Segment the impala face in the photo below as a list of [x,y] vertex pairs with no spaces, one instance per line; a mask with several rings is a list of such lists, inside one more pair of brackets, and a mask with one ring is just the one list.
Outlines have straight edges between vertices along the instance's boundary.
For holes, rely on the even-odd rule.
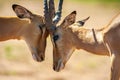
[[[53,51],[53,69],[58,72],[58,71],[62,70],[65,66],[66,62],[68,61],[72,54],[75,49],[73,45],[74,45],[72,42],[71,36],[68,35],[70,34],[67,35],[67,31],[61,31],[59,34],[59,31],[58,32],[57,31],[53,38],[54,43],[52,44],[54,44]],[[59,36],[57,37],[55,39],[55,36]],[[61,30],[59,28],[58,28],[58,30]],[[65,36],[66,34],[67,36]]]
[[74,50],[73,45],[72,47],[73,43],[72,45],[72,40],[69,35],[72,33],[69,34],[67,28],[67,27],[71,25],[75,22],[76,12],[75,10],[74,12],[73,12],[66,17],[60,26],[56,27],[56,29],[52,36],[53,50],[53,68],[55,71],[59,71],[64,68],[65,65],[67,61],[70,57],[72,53]]
[[23,7],[19,5],[14,4],[12,7],[18,17],[22,19],[22,18],[26,18],[30,20],[30,22],[23,24],[24,27],[22,28],[25,28],[20,31],[20,35],[23,37],[30,49],[33,57],[36,61],[43,61],[45,57],[46,40],[46,39],[48,35],[48,33],[45,26],[44,19],[42,16],[36,15],[30,12],[30,11]]
[[[77,47],[78,44],[76,40],[75,42],[75,39],[78,40],[76,35],[74,33],[74,29],[72,27],[76,28],[75,29],[75,30],[79,28],[77,27],[82,27],[89,18],[89,17],[86,18],[80,21],[76,22],[75,23],[76,15],[76,11],[74,11],[66,17],[60,26],[56,27],[56,30],[54,32],[52,36],[53,48],[53,61],[54,59],[53,63],[54,63],[53,65],[53,69],[58,72],[58,71],[62,70],[65,66],[66,63],[69,59],[74,51]],[[78,34],[77,31],[76,34]]]

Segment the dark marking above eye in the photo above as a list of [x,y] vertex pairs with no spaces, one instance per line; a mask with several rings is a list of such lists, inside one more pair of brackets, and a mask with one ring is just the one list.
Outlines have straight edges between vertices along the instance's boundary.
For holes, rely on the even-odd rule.
[[54,35],[53,38],[54,42],[55,42],[59,39],[59,35]]

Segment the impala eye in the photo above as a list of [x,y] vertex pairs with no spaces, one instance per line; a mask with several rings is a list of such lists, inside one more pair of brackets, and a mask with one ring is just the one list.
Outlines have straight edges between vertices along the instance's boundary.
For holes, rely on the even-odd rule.
[[39,25],[39,29],[40,28],[43,26]]
[[58,35],[54,35],[53,38],[54,42],[56,42],[59,38],[59,36]]
[[41,28],[45,26],[45,24],[41,24],[40,26],[39,24],[39,28]]
[[40,31],[42,29],[42,25],[39,25]]
[[43,32],[42,27],[44,26],[40,25],[39,24],[39,28],[41,32],[42,34]]

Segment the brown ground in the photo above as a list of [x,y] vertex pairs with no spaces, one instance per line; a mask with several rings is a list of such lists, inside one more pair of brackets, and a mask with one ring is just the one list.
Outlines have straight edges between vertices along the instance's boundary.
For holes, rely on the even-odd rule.
[[[66,65],[65,69],[60,72],[54,72],[52,68],[52,47],[49,37],[48,40],[48,44],[46,52],[46,59],[44,62],[40,63],[34,61],[27,46],[24,41],[20,40],[21,41],[13,40],[2,42],[0,42],[0,80],[109,80],[110,70],[110,61],[109,57],[97,56],[98,55],[89,54],[89,53],[82,50],[81,50],[74,52],[74,53]],[[104,5],[99,5],[89,4],[74,3],[67,1],[65,1],[63,8],[63,17],[71,12],[71,11],[76,10],[77,12],[77,20],[79,20],[88,17],[86,16],[90,16],[91,17],[89,21],[86,23],[86,27],[91,28],[100,28],[109,22],[112,17],[118,12],[116,8],[114,7],[110,7],[110,8]],[[43,7],[42,0],[39,1],[41,2],[34,1],[36,2],[32,2],[32,0],[24,0],[17,1],[19,0],[7,0],[5,5],[3,5],[0,9],[0,16],[16,16],[13,11],[12,12],[11,6],[13,3],[17,3],[22,5],[29,9],[33,12],[42,14],[43,16]]]

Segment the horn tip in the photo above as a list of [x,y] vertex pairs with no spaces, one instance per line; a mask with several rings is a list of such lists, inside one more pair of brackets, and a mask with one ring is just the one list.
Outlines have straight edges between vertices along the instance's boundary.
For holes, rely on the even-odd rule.
[[88,16],[88,20],[90,17],[91,16]]
[[12,7],[13,10],[15,10],[15,9],[18,5],[17,4],[13,4]]
[[72,14],[77,14],[77,12],[75,11],[73,11]]

